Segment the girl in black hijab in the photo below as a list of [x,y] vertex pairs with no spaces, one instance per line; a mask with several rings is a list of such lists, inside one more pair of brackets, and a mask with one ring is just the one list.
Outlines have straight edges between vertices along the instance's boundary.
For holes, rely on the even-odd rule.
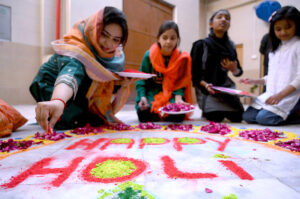
[[238,97],[232,95],[221,93],[217,93],[211,86],[218,86],[231,88],[235,88],[235,83],[229,78],[228,74],[229,70],[234,76],[241,76],[243,72],[238,60],[236,51],[233,43],[229,38],[227,32],[230,26],[230,14],[228,10],[220,9],[211,16],[209,23],[210,27],[210,32],[208,37],[194,42],[191,53],[192,61],[192,74],[193,84],[196,90],[197,101],[200,108],[203,112],[203,116],[209,121],[220,122],[225,118],[226,118],[233,122],[239,122],[242,120],[242,116],[244,109]]

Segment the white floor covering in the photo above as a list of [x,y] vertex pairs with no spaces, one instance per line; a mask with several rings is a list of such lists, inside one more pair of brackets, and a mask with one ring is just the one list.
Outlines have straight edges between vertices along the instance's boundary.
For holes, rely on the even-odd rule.
[[[0,160],[0,199],[55,198],[69,199],[110,198],[118,198],[115,191],[119,183],[102,183],[88,182],[80,177],[86,166],[92,161],[100,156],[123,157],[130,157],[147,162],[145,171],[131,181],[136,184],[143,185],[144,190],[155,198],[166,199],[195,199],[203,198],[208,199],[237,199],[229,194],[233,194],[239,199],[263,199],[267,198],[274,199],[300,199],[300,155],[290,153],[255,143],[242,141],[238,139],[232,139],[224,151],[219,150],[217,142],[222,142],[228,138],[222,136],[192,133],[165,131],[135,131],[131,132],[120,132],[68,139],[54,144],[12,155]],[[9,188],[2,187],[20,177],[21,174],[37,162],[50,157],[54,158],[48,168],[61,168],[78,157],[85,157],[76,169],[63,183],[56,186],[51,186],[51,180],[59,179],[58,174],[41,174],[29,177],[16,186]],[[19,139],[32,135],[38,131],[42,132],[41,128],[36,124],[35,117],[34,105],[16,105],[15,108],[29,121],[9,137],[0,139],[5,140],[9,138]],[[129,138],[135,141],[132,148],[126,148],[122,145],[115,145],[102,150],[98,147],[87,151],[77,148],[73,150],[66,150],[81,140],[87,139],[91,142],[100,139]],[[300,138],[300,124],[274,127],[255,125],[243,123],[225,123],[230,126],[242,129],[248,128],[257,129],[268,129],[291,132],[297,134]],[[127,124],[134,125],[139,123],[133,104],[126,104],[122,110],[117,114],[118,118]],[[183,151],[175,150],[175,138],[185,137],[205,139],[205,144],[190,146],[182,145]],[[200,170],[215,173],[219,176],[213,179],[186,179],[180,176],[179,170],[196,174]],[[251,175],[254,180],[243,179],[234,174],[233,170],[227,169],[219,163],[223,161],[234,163]],[[170,140],[169,145],[153,146],[147,146],[140,150],[141,139],[149,137],[166,138]],[[168,178],[168,171],[163,169],[162,165],[168,158],[174,160],[175,167],[178,168],[178,177]],[[201,111],[197,108],[191,120],[183,122],[199,126],[207,124],[206,120],[201,117]],[[229,155],[230,159],[219,159],[211,158],[217,153],[223,153]],[[205,188],[211,189],[213,193],[206,193]],[[98,191],[104,189],[104,193]]]

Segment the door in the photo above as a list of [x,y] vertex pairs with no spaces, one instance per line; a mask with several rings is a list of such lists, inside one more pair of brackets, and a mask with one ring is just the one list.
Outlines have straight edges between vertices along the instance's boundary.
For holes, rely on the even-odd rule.
[[[144,54],[156,40],[157,34],[160,26],[164,21],[173,19],[173,6],[167,3],[160,0],[123,0],[123,12],[125,13],[127,20],[129,32],[128,40],[126,46],[124,47],[125,59],[125,68],[136,69],[138,70],[142,61]],[[130,97],[127,103],[133,103],[135,99],[136,93],[134,87],[132,87]]]

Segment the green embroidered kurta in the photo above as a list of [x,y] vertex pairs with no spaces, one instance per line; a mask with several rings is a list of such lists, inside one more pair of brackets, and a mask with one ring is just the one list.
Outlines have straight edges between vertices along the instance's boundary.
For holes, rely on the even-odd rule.
[[[142,61],[140,68],[140,71],[147,73],[150,73],[158,75],[155,77],[144,80],[140,80],[136,82],[136,90],[137,94],[136,99],[136,109],[138,109],[138,104],[141,98],[142,97],[146,97],[148,101],[150,109],[151,109],[151,102],[154,101],[154,96],[160,92],[162,91],[162,82],[163,76],[162,74],[155,71],[154,70],[150,60],[149,51],[150,53],[149,49],[145,54]],[[184,98],[184,88],[173,91],[173,95],[171,99],[170,98],[170,103],[174,103],[175,101],[175,95],[180,95]],[[167,66],[169,61],[166,57],[165,61],[165,65]]]
[[86,94],[89,88],[92,81],[87,75],[84,68],[83,64],[79,61],[75,59],[68,56],[62,56],[55,53],[50,59],[41,66],[30,87],[30,92],[37,102],[44,101],[49,101],[51,98],[53,90],[56,85],[60,83],[64,83],[68,85],[73,89],[74,93],[73,98],[69,100],[65,109],[59,121],[55,124],[55,129],[73,129],[77,127],[81,127],[88,123],[95,125],[99,125],[103,123],[102,119],[95,115],[91,114],[88,110],[88,101],[86,98]]

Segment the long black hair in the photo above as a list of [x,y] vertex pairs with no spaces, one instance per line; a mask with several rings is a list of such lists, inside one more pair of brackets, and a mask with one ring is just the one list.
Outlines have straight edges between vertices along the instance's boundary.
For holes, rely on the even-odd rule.
[[280,39],[277,38],[275,34],[274,28],[275,22],[285,19],[289,19],[294,21],[296,26],[296,30],[295,35],[300,37],[300,13],[298,9],[292,6],[285,6],[274,12],[270,18],[269,23],[270,21],[269,38],[271,46],[271,51],[273,52],[278,48],[280,43],[281,43]]
[[170,29],[172,29],[176,32],[178,39],[177,47],[179,45],[180,41],[180,37],[178,25],[173,21],[171,20],[167,21],[165,21],[160,27],[157,35],[157,39],[159,39],[160,36],[166,31]]
[[124,13],[118,9],[114,7],[110,7],[108,6],[104,8],[103,21],[104,26],[114,23],[115,23],[121,26],[122,32],[122,33],[121,43],[124,47],[126,43],[128,38],[128,27],[126,17]]

